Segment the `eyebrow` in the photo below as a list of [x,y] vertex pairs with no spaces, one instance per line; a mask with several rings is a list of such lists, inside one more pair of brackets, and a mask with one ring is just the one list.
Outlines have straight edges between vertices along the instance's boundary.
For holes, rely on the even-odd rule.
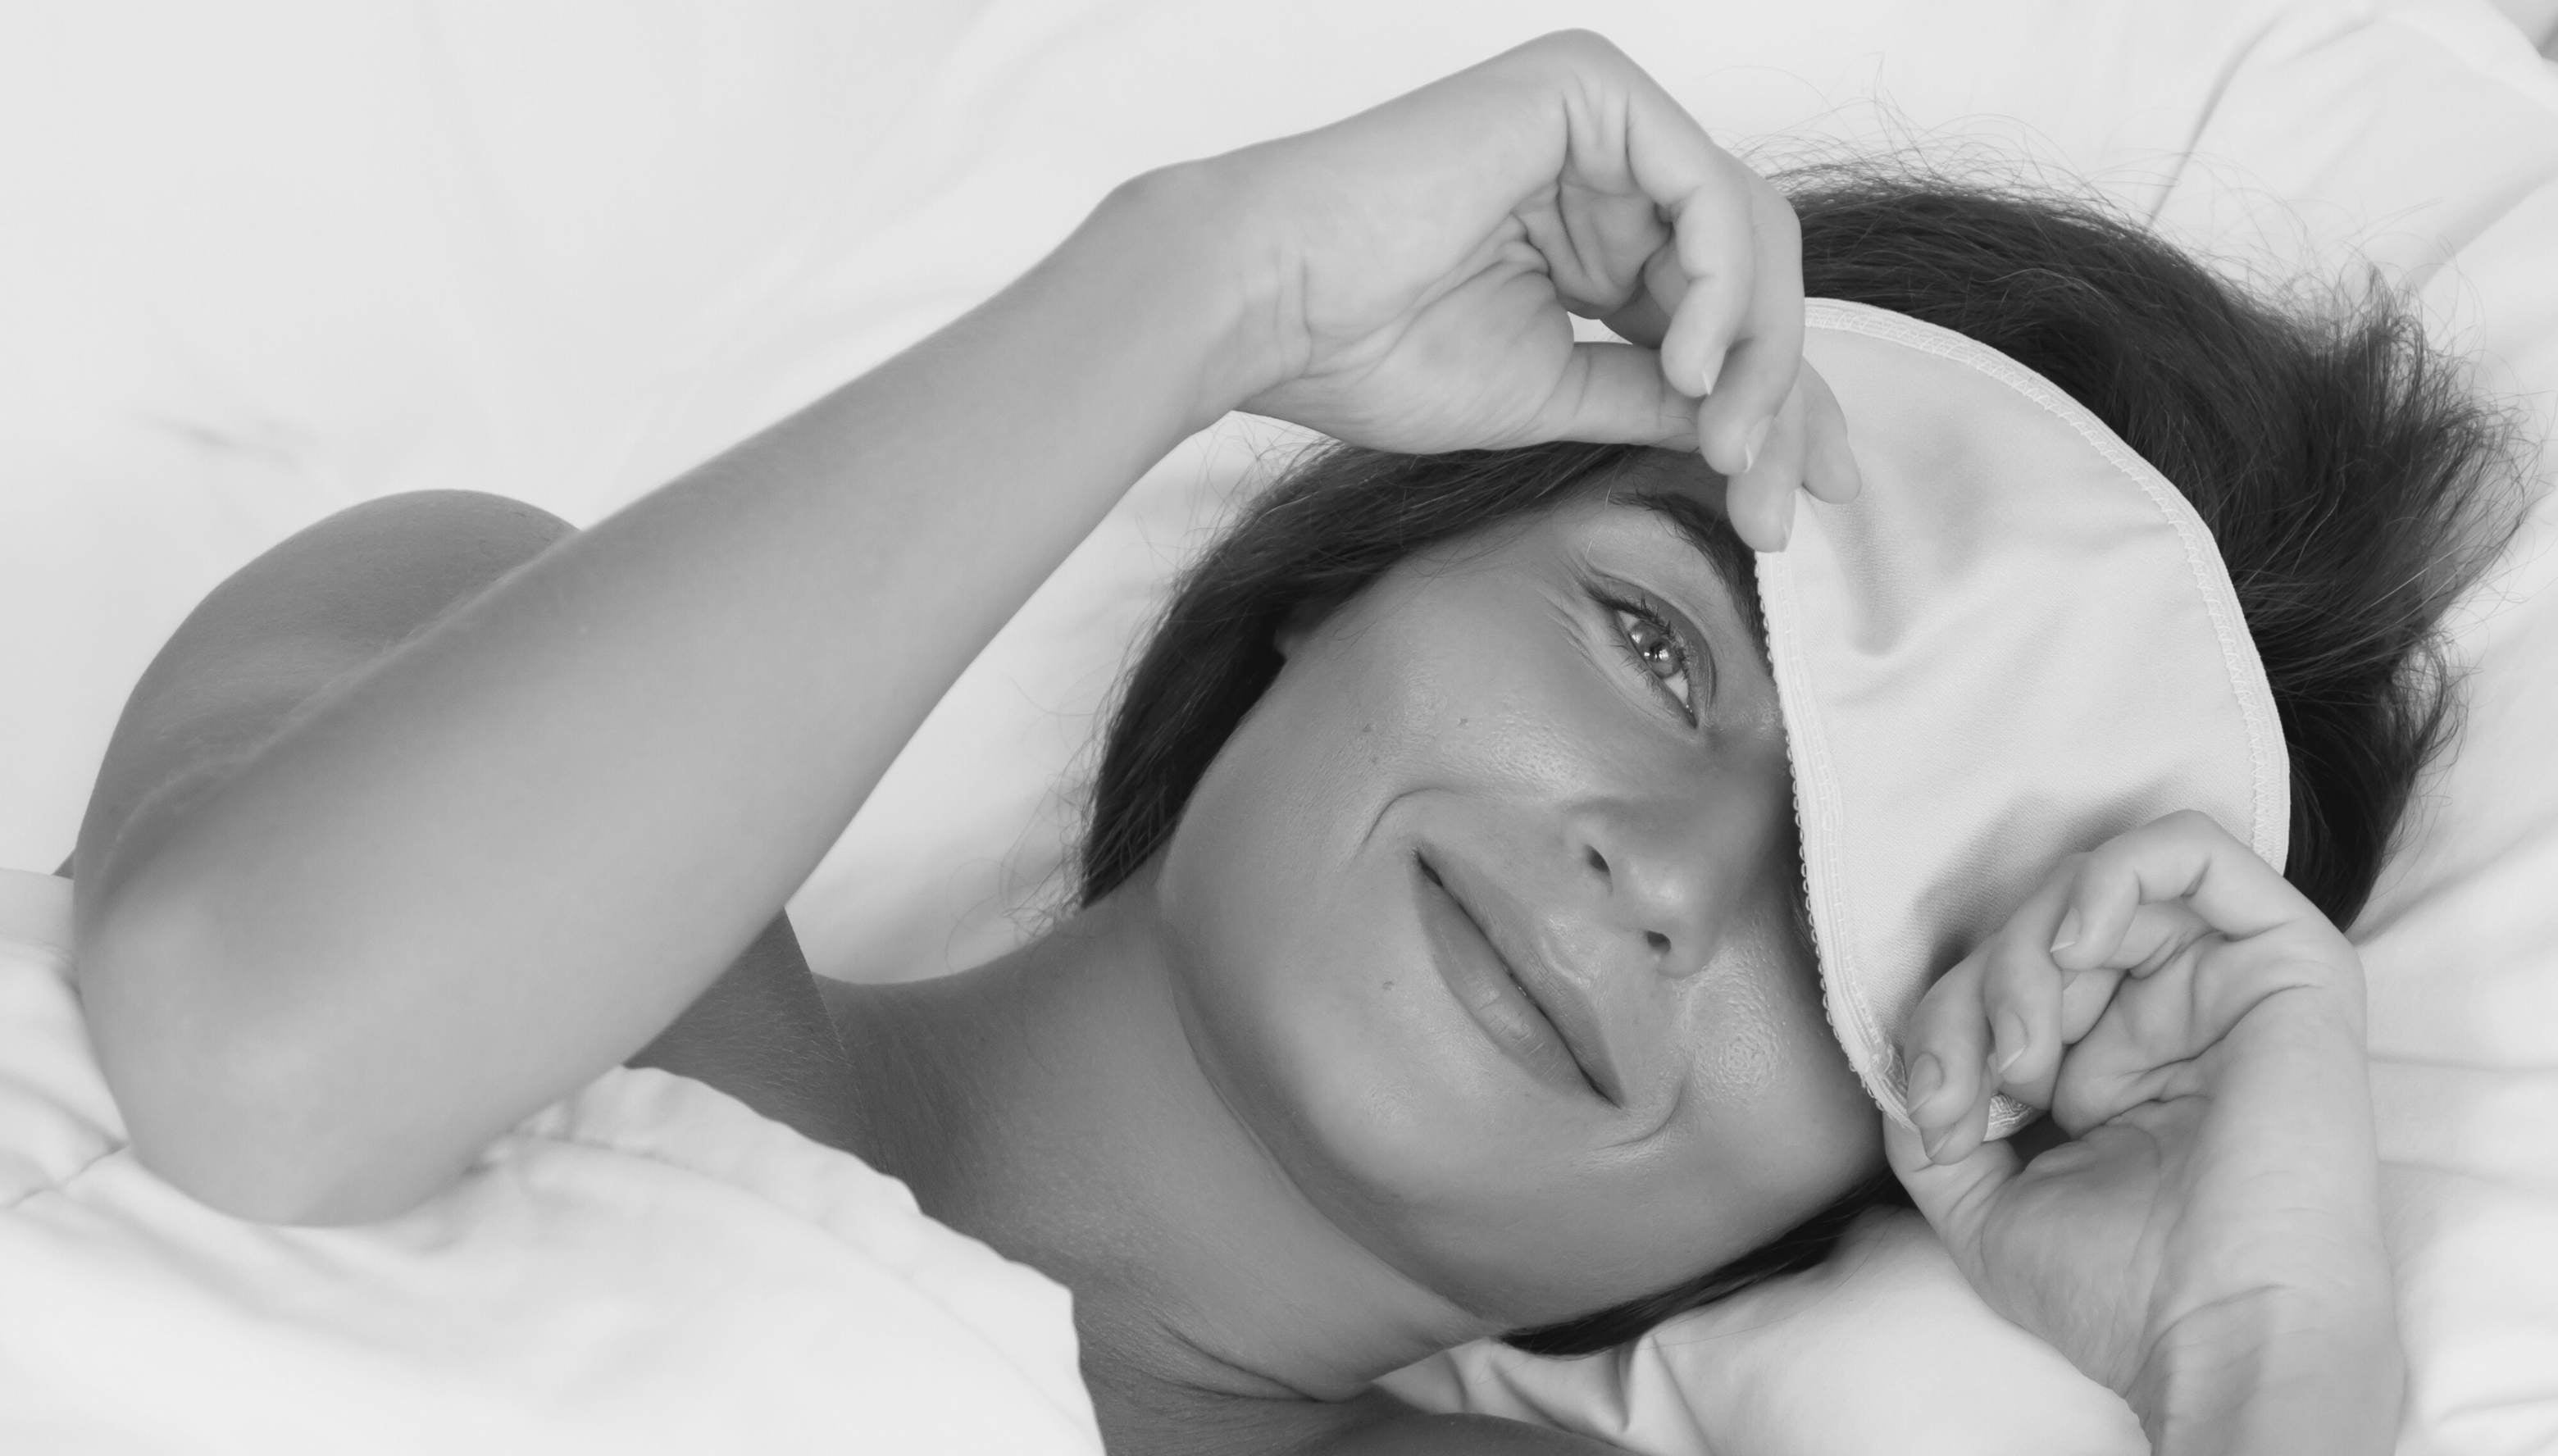
[[1682,540],[1695,550],[1711,574],[1723,587],[1764,653],[1767,630],[1756,587],[1756,553],[1723,519],[1691,496],[1675,492],[1641,491],[1611,496],[1614,502],[1646,510],[1670,524]]

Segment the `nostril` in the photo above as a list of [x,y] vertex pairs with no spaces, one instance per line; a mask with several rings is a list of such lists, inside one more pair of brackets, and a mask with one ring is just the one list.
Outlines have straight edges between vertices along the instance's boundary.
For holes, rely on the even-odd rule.
[[1610,867],[1606,857],[1593,845],[1585,850],[1585,855],[1587,864],[1605,878],[1610,874]]
[[1671,949],[1669,938],[1657,932],[1645,932],[1645,941],[1650,949],[1657,955],[1664,955]]

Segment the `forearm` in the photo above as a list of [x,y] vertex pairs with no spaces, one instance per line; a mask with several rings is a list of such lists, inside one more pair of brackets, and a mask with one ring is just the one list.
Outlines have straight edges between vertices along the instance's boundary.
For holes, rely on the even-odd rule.
[[2404,1360],[2392,1322],[2384,1314],[2352,1319],[2299,1315],[2287,1318],[2247,1310],[2231,1316],[2248,1328],[2205,1341],[2192,1341],[2153,1353],[2128,1394],[2158,1456],[2387,1456],[2396,1446],[2405,1377]]
[[[357,1217],[413,1202],[504,1128],[646,1043],[746,946],[820,858],[950,680],[1144,469],[1222,411],[1231,349],[1213,218],[1192,214],[1182,183],[1157,177],[1120,190],[1051,256],[995,298],[860,379],[550,551],[313,706],[220,783],[142,810],[103,866],[98,945],[83,945],[82,995],[138,1144],[165,1166],[203,1159],[200,1182],[288,1177],[242,1166],[261,1157],[340,1169],[315,1216]],[[216,1091],[271,1130],[256,1150],[193,1146],[195,1108]]]

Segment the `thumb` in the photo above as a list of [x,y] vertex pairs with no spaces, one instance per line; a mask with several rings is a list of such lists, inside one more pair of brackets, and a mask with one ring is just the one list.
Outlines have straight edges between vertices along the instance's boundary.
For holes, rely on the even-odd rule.
[[1965,1269],[1977,1268],[1974,1258],[1982,1228],[2002,1189],[2016,1176],[2023,1163],[2008,1141],[1983,1141],[1968,1156],[1950,1165],[1931,1163],[1918,1131],[1887,1115],[1884,1130],[1889,1164],[1931,1227]]
[[1696,448],[1696,400],[1677,393],[1662,373],[1659,354],[1650,349],[1609,341],[1577,342],[1562,374],[1519,444],[1566,440],[1594,443],[1629,443],[1691,451]]

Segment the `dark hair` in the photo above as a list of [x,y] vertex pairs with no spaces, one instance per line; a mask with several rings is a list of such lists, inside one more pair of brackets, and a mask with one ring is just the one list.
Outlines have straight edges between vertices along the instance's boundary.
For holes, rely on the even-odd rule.
[[[2325,306],[2285,306],[2257,298],[2094,200],[2039,188],[1970,184],[1867,162],[1807,169],[1779,177],[1800,220],[1806,294],[1878,305],[1956,331],[2012,357],[2080,401],[2186,494],[2215,537],[2278,703],[2291,763],[2292,818],[2287,878],[2340,927],[2363,907],[2421,772],[2454,733],[2457,697],[2439,623],[2520,524],[2521,494],[2488,489],[2512,479],[2510,420],[2473,394],[2461,369],[2429,348],[2412,306],[2378,284]],[[1265,493],[1182,578],[1152,639],[1126,680],[1105,740],[1080,865],[1078,901],[1092,904],[1160,850],[1208,764],[1281,667],[1275,637],[1292,615],[1335,607],[1415,551],[1625,479],[1648,447],[1565,443],[1409,457],[1332,443],[1310,454]],[[1907,1198],[1886,1170],[1764,1247],[1656,1295],[1504,1338],[1520,1349],[1557,1356],[1606,1350],[1673,1314],[1820,1260],[1863,1209]],[[1755,611],[1749,550],[1724,527],[1722,562],[1734,598]]]

